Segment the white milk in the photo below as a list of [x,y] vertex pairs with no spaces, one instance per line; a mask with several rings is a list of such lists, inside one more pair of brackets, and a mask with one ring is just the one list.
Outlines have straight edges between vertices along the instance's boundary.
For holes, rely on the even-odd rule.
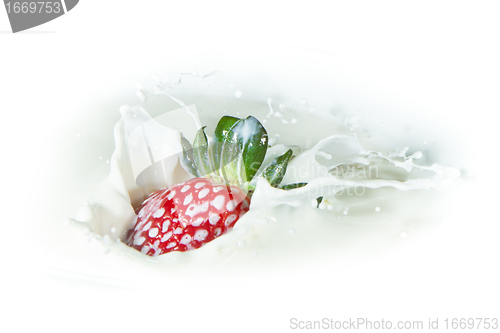
[[[68,220],[76,243],[83,244],[76,252],[85,257],[101,257],[106,253],[104,262],[137,276],[158,270],[170,274],[191,273],[201,270],[219,272],[243,273],[275,267],[288,271],[297,265],[308,266],[326,260],[342,260],[346,258],[377,254],[397,247],[401,239],[411,238],[438,224],[449,186],[461,175],[458,169],[438,164],[439,159],[427,159],[425,154],[405,145],[408,138],[401,136],[401,141],[391,141],[379,134],[385,124],[363,124],[363,113],[370,115],[370,110],[329,109],[295,96],[285,102],[276,98],[246,99],[246,93],[233,87],[218,71],[204,76],[195,72],[181,75],[179,79],[155,80],[138,85],[141,105],[120,107],[120,118],[114,127],[114,151],[111,156],[102,156],[89,150],[84,158],[102,161],[91,174],[91,181],[82,178],[81,189],[85,189],[84,202],[73,219]],[[130,134],[141,124],[168,111],[195,104],[203,125],[207,125],[206,134],[212,133],[219,118],[224,115],[243,117],[251,114],[259,119],[268,130],[271,146],[265,164],[291,147],[297,156],[291,161],[283,183],[308,182],[306,187],[288,191],[272,188],[264,179],[259,179],[249,212],[237,222],[233,230],[197,250],[181,253],[170,253],[152,259],[123,244],[124,234],[134,224],[135,210],[153,189],[138,187],[132,164],[149,165],[149,157],[143,154],[144,161],[131,163],[130,156],[138,140]],[[178,129],[182,124],[173,123],[168,127],[158,126],[154,135],[168,152],[179,152]],[[174,158],[163,167],[164,177],[159,177],[158,188],[189,178]],[[351,244],[371,244],[368,255],[366,247]],[[316,199],[320,195],[324,198],[319,207]],[[186,109],[196,123],[196,116]],[[408,124],[400,124],[396,131]],[[339,250],[344,253],[340,259]]]

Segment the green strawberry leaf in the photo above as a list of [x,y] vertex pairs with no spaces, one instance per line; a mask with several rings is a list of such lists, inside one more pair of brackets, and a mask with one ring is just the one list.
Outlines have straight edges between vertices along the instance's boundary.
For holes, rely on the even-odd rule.
[[221,163],[222,147],[225,141],[229,141],[228,136],[229,131],[234,124],[241,119],[231,116],[223,116],[219,121],[216,127],[213,138],[213,143],[211,149],[212,164],[215,170],[219,170]]
[[319,208],[319,206],[323,200],[323,196],[321,196],[316,199],[317,203],[317,208]]
[[308,184],[304,182],[298,182],[300,183],[296,183],[288,184],[280,186],[281,189],[286,190],[290,190],[303,187]]
[[[226,142],[237,143],[241,150],[245,171],[247,181],[251,181],[254,176],[260,167],[265,157],[268,145],[268,137],[267,132],[260,122],[253,116],[246,117],[248,118],[236,121],[226,135]],[[223,156],[226,152],[222,152]]]
[[204,130],[206,125],[198,130],[193,143],[194,147],[193,152],[194,161],[198,169],[200,174],[206,176],[213,172],[213,170],[210,159],[209,154],[209,147],[207,138]]
[[271,186],[275,187],[281,183],[286,172],[287,167],[289,162],[292,157],[293,153],[292,149],[290,149],[282,155],[275,158],[271,164],[264,170],[263,175],[264,178],[267,179]]
[[243,156],[241,149],[238,143],[227,141],[225,141],[222,147],[220,174],[226,184],[231,185],[235,185],[241,187],[247,181],[246,176],[244,163]]
[[181,164],[185,170],[190,172],[193,176],[197,177],[201,176],[196,165],[193,152],[193,149],[189,141],[185,137],[181,135],[181,145],[183,149],[183,158],[179,159]]

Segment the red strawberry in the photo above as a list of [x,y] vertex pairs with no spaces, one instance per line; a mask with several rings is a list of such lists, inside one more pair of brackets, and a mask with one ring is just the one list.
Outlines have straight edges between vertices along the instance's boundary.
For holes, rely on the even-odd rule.
[[150,256],[155,256],[173,251],[185,251],[198,248],[228,231],[248,210],[250,200],[242,190],[234,186],[228,187],[224,185],[216,184],[206,178],[196,178],[186,182],[168,187],[151,194],[138,210],[138,215],[134,229],[129,232],[128,245]]

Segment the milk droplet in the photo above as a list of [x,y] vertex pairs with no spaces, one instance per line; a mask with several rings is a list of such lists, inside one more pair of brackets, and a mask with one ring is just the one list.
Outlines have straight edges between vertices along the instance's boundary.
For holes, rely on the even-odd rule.
[[280,136],[279,134],[275,134],[275,136],[273,138],[269,139],[269,145],[271,145],[271,146],[276,144],[279,140]]
[[86,206],[85,203],[78,209],[76,216],[76,220],[80,222],[87,222],[91,221],[93,217],[93,213],[92,208],[87,204]]
[[289,234],[294,234],[295,232],[295,228],[294,230],[293,228],[289,230]]
[[348,213],[347,209],[346,211],[345,209],[343,212],[344,215],[347,215]]
[[245,240],[241,240],[237,242],[237,246],[240,247],[242,247],[246,245],[246,241]]
[[112,243],[112,241],[109,235],[104,235],[103,237],[103,241],[106,246],[110,246]]
[[240,98],[242,95],[242,91],[241,90],[237,90],[236,92],[235,90],[235,94],[236,98]]
[[375,210],[376,212],[380,212],[380,207],[376,207]]
[[361,116],[359,113],[355,112],[349,112],[346,116],[344,120],[345,125],[352,128],[352,127],[357,125],[359,122],[361,118]]
[[423,155],[422,152],[418,151],[414,153],[410,156],[415,159],[419,159],[422,158]]

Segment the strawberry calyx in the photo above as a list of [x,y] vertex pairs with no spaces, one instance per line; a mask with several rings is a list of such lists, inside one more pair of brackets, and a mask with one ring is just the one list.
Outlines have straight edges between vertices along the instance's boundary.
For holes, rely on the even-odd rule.
[[269,181],[271,186],[287,190],[304,186],[306,183],[279,186],[286,172],[288,164],[293,157],[293,152],[291,148],[273,160],[269,165],[264,168],[262,166],[268,147],[268,134],[263,125],[253,115],[243,119],[232,116],[224,116],[219,120],[210,143],[205,133],[206,125],[198,130],[192,145],[185,137],[181,138],[183,150],[182,166],[195,177],[203,177],[228,186],[237,186],[243,190],[250,196],[255,188],[256,176],[260,175]]

